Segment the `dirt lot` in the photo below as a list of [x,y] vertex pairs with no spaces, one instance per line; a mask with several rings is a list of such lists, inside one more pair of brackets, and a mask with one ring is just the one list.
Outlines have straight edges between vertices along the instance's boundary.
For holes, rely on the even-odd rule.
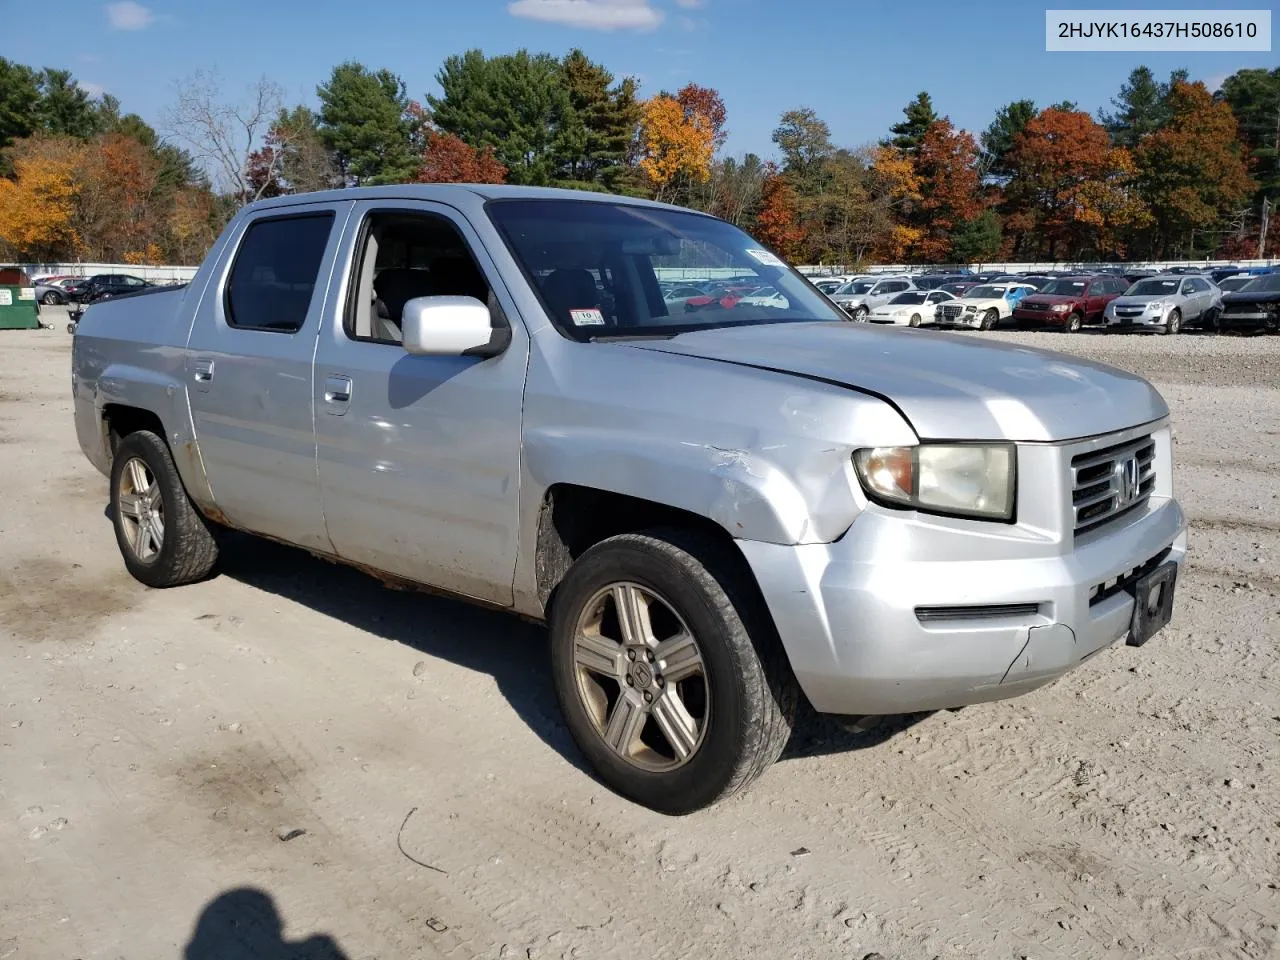
[[875,735],[852,736],[810,717],[782,761],[745,796],[689,819],[666,819],[622,802],[592,780],[560,724],[537,628],[453,602],[387,591],[362,575],[271,544],[233,542],[216,580],[180,590],[148,592],[124,573],[104,510],[107,484],[78,453],[70,417],[67,333],[57,330],[0,334],[0,958],[622,958],[941,958],[1276,957],[1280,897],[1280,338],[1129,338],[1051,334],[999,335],[1105,359],[1153,377],[1176,411],[1177,490],[1194,521],[1192,557],[1173,624],[1146,648],[1107,651],[1055,686],[1011,702],[901,720]]

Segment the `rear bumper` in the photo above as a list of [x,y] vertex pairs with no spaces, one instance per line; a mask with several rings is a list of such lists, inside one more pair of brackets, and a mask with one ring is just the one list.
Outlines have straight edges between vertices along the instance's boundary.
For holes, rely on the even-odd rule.
[[[838,714],[893,714],[945,708],[1014,697],[1053,681],[1128,633],[1135,601],[1126,589],[1098,593],[1104,585],[1156,559],[1183,564],[1187,548],[1186,519],[1175,500],[1153,497],[1140,517],[1127,519],[1067,553],[1046,556],[1045,543],[1028,542],[1018,551],[1015,537],[995,551],[984,534],[965,533],[974,543],[974,560],[956,550],[956,525],[872,507],[867,509],[838,543],[795,546],[739,542],[773,615],[796,676],[817,711]],[[937,555],[958,559],[931,559],[932,550],[910,540],[949,542]]]

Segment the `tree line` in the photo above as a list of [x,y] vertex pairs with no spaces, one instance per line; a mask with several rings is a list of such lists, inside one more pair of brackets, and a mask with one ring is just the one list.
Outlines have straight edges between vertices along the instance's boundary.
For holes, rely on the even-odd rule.
[[[562,57],[524,51],[492,57],[475,50],[447,58],[436,75],[439,92],[415,101],[398,74],[355,62],[339,64],[316,90],[316,107],[287,103],[279,87],[264,77],[238,95],[213,74],[197,73],[177,83],[159,132],[108,95],[92,99],[65,70],[35,69],[0,58],[0,254],[9,259],[197,262],[236,208],[263,197],[369,184],[479,182],[559,186],[656,198],[706,211],[742,226],[792,261],[812,263],[1132,260],[1259,256],[1263,205],[1280,195],[1280,70],[1238,70],[1214,93],[1179,70],[1163,81],[1139,66],[1096,118],[1068,101],[1041,108],[1028,99],[1004,104],[978,136],[955,127],[921,91],[879,143],[841,146],[814,110],[801,106],[782,114],[772,137],[777,159],[725,155],[728,113],[719,92],[695,83],[643,98],[635,78],[618,77],[577,49]],[[1264,256],[1280,253],[1279,215],[1265,237]]]

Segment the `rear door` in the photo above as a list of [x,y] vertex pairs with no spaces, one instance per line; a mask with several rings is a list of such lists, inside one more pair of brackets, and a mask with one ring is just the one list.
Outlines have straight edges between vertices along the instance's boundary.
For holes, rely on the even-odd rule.
[[313,361],[318,330],[341,229],[352,203],[342,202],[296,208],[269,208],[242,222],[202,299],[187,345],[187,382],[195,436],[216,507],[230,524],[327,553],[332,551],[325,529],[316,470],[313,413]]

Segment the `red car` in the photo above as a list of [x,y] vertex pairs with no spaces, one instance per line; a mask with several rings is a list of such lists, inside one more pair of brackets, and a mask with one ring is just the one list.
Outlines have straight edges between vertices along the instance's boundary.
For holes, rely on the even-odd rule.
[[1068,332],[1078,332],[1085,323],[1100,322],[1106,305],[1112,300],[1122,295],[1130,287],[1127,280],[1114,274],[1058,278],[1045,285],[1036,293],[1023,298],[1011,314],[1015,323],[1020,326],[1031,324],[1059,326]]

